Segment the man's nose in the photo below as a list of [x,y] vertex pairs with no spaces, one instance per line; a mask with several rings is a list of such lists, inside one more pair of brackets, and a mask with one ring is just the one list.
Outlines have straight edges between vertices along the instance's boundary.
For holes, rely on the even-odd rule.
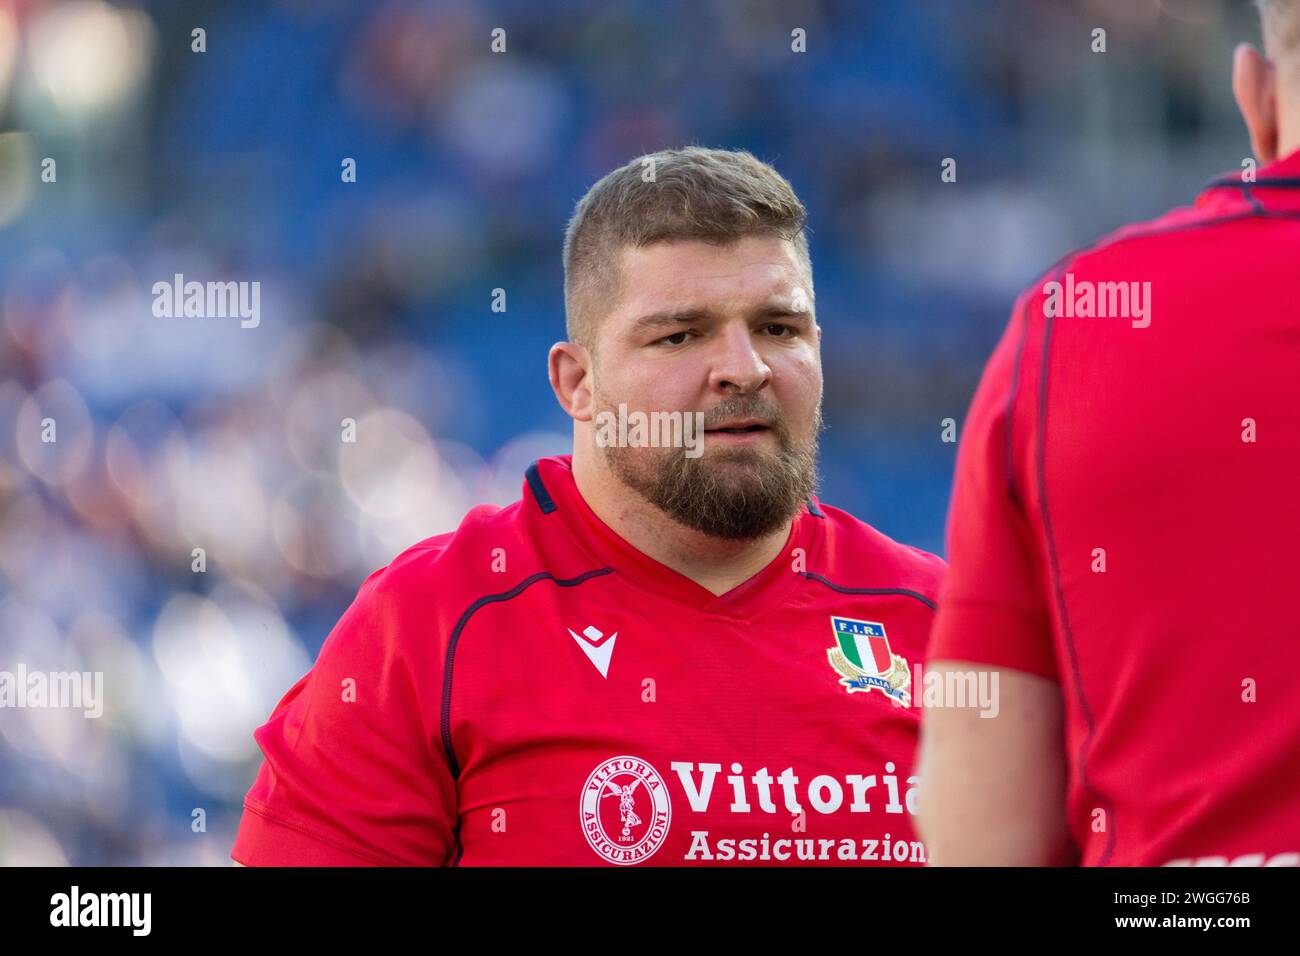
[[771,370],[755,347],[753,334],[747,326],[736,325],[729,327],[720,334],[711,372],[710,386],[718,390],[745,393],[756,392],[765,386],[771,378]]

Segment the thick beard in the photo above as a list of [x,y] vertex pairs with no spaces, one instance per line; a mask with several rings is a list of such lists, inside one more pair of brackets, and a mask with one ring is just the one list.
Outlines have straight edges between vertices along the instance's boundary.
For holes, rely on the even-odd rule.
[[[729,540],[755,539],[775,532],[799,513],[807,497],[816,490],[818,438],[823,422],[819,403],[809,438],[801,444],[793,442],[784,418],[770,406],[763,409],[778,443],[777,453],[721,446],[710,449],[707,437],[703,439],[704,455],[687,459],[684,449],[603,447],[609,468],[618,479],[678,523],[709,536]],[[752,414],[742,403],[731,403],[713,418],[723,420]]]

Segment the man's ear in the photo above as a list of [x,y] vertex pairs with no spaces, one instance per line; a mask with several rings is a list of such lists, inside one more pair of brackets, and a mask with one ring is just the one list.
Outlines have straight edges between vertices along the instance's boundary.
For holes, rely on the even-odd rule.
[[558,342],[551,347],[548,358],[549,380],[557,399],[563,409],[577,421],[590,421],[593,416],[593,404],[590,354],[585,347],[572,342]]
[[1253,150],[1260,163],[1267,164],[1277,159],[1278,143],[1278,107],[1276,95],[1276,69],[1273,63],[1251,45],[1242,42],[1234,51],[1233,77],[1233,93],[1249,132]]

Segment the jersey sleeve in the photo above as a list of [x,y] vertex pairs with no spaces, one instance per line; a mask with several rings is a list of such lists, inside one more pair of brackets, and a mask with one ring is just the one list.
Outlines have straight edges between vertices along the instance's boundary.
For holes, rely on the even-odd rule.
[[929,659],[965,660],[1027,672],[1058,681],[1041,548],[1036,544],[1035,522],[1025,503],[1034,500],[1031,484],[1037,388],[1036,360],[1042,339],[1032,334],[1033,295],[1028,291],[1021,299],[1003,337],[987,365],[969,411],[959,447],[947,536],[949,565],[930,642]]
[[265,757],[247,797],[231,858],[250,866],[444,865],[453,851],[457,792],[439,743],[438,721],[441,667],[429,619],[410,606],[413,601],[379,571],[370,577],[327,638],[312,669],[286,693],[267,722],[253,733]]

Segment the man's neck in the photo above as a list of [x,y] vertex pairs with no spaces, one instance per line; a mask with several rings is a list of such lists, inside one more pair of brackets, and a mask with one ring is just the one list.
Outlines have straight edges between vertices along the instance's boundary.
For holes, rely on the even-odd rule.
[[1275,67],[1278,72],[1277,106],[1278,112],[1278,138],[1276,159],[1283,159],[1300,148],[1300,94],[1300,62],[1300,55],[1296,55],[1283,60],[1276,61]]
[[1283,159],[1300,149],[1300,117],[1297,117],[1295,122],[1284,125],[1279,135],[1279,146],[1276,159]]
[[637,550],[694,581],[715,595],[723,594],[752,577],[772,562],[788,543],[793,521],[788,521],[772,534],[757,539],[733,540],[716,538],[691,529],[671,519],[639,494],[615,480],[610,480],[602,465],[574,449],[572,468],[577,489],[593,512],[612,530]]

